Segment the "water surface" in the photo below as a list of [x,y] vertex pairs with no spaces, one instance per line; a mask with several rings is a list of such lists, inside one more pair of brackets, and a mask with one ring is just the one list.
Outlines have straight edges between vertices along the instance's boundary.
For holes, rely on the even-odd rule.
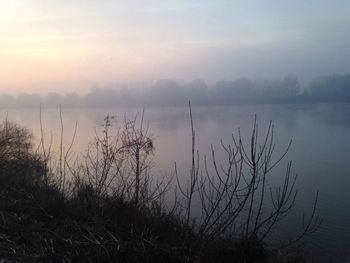
[[[193,116],[196,133],[196,144],[202,157],[210,152],[211,143],[218,153],[218,158],[224,158],[220,146],[220,138],[226,143],[231,143],[231,136],[240,127],[243,137],[249,138],[255,114],[257,114],[260,135],[265,132],[271,119],[275,125],[275,139],[277,146],[277,152],[281,152],[288,145],[289,139],[293,140],[292,146],[285,160],[280,164],[271,180],[271,186],[278,183],[278,176],[282,175],[288,160],[293,160],[293,172],[299,175],[297,185],[300,193],[297,200],[295,211],[279,231],[281,235],[286,237],[295,233],[300,225],[302,212],[310,210],[316,190],[320,191],[318,210],[323,219],[323,224],[316,234],[306,240],[310,251],[313,256],[326,262],[350,262],[350,211],[349,207],[350,199],[350,175],[349,171],[350,157],[350,104],[323,104],[305,105],[270,105],[219,107],[193,107]],[[148,108],[145,114],[145,120],[149,121],[150,131],[155,137],[155,147],[154,164],[152,170],[154,174],[171,173],[176,161],[182,175],[190,170],[191,133],[188,108]],[[132,117],[140,109],[122,109],[118,108],[104,109],[90,109],[63,109],[64,133],[64,142],[69,142],[73,133],[74,123],[78,121],[78,129],[74,147],[75,152],[83,152],[86,148],[88,142],[93,138],[95,130],[99,131],[104,118],[107,114],[116,115],[120,124],[125,113]],[[7,115],[9,119],[29,127],[38,139],[40,136],[39,109],[2,109],[1,114],[4,119]],[[55,147],[59,143],[60,127],[59,109],[42,109],[42,120],[46,141],[52,138],[52,143]]]

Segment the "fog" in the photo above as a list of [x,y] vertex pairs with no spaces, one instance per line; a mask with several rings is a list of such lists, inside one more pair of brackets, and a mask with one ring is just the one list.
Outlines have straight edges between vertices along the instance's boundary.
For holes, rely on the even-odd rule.
[[140,3],[139,1],[58,1],[15,0],[0,2],[0,92],[9,94],[26,93],[35,93],[46,94],[53,91],[62,94],[73,92],[87,94],[94,85],[101,87],[112,86],[116,83],[126,83],[130,89],[133,83],[154,83],[159,79],[174,79],[181,83],[189,83],[194,79],[204,79],[211,88],[217,82],[224,79],[231,81],[241,77],[256,79],[271,79],[291,73],[296,74],[302,86],[307,86],[315,78],[319,76],[338,74],[348,74],[350,66],[350,36],[348,32],[350,21],[350,2],[345,0],[327,1],[305,1],[299,0],[287,2],[266,1],[254,0],[249,2],[240,0],[230,1],[223,0],[215,1],[148,1]]
[[292,73],[281,78],[271,79],[261,79],[239,78],[232,81],[228,80],[222,80],[211,85],[200,79],[193,80],[189,82],[180,82],[170,79],[159,80],[148,86],[134,86],[130,87],[123,85],[114,85],[103,87],[95,87],[85,94],[73,92],[64,94],[60,93],[52,92],[42,95],[35,93],[20,93],[16,95],[12,95],[4,93],[0,95],[0,107],[5,108],[13,108],[17,107],[26,108],[37,108],[41,105],[45,107],[57,107],[60,105],[67,108],[72,107],[126,107],[185,106],[190,99],[193,105],[225,105],[248,104],[269,104],[300,103],[345,102],[350,102],[350,74],[344,75],[332,75],[315,78],[311,81],[309,85],[302,86],[297,76]]
[[[145,256],[145,248],[165,254],[180,252],[190,253],[184,259],[201,261],[202,251],[216,250],[216,243],[203,246],[207,239],[217,240],[221,246],[250,254],[250,243],[263,254],[275,256],[264,239],[280,215],[287,215],[295,202],[295,214],[303,214],[313,202],[316,189],[320,190],[319,204],[312,213],[319,211],[324,223],[318,231],[295,252],[296,256],[312,253],[323,262],[342,260],[350,263],[349,188],[350,179],[348,169],[350,142],[350,5],[350,0],[319,1],[313,0],[278,1],[274,0],[138,0],[0,0],[0,113],[5,121],[0,128],[0,134],[5,138],[0,146],[0,169],[11,170],[11,174],[29,178],[38,165],[30,160],[39,159],[42,180],[34,180],[49,186],[46,174],[59,175],[60,184],[45,192],[54,194],[42,206],[23,190],[13,192],[15,196],[28,196],[29,203],[19,203],[10,199],[1,203],[11,213],[2,213],[4,224],[0,251],[8,248],[13,259],[26,251],[23,241],[30,244],[28,252],[37,245],[41,248],[33,251],[32,258],[42,251],[55,254],[67,245],[79,257],[73,244],[85,244],[85,227],[89,235],[94,222],[119,222],[94,215],[105,214],[100,201],[109,199],[109,172],[115,178],[122,178],[120,188],[135,189],[130,200],[133,208],[130,228],[125,231],[106,223],[102,228],[113,231],[104,235],[99,228],[91,234],[94,249],[103,248],[110,259],[114,252],[121,255],[130,248],[133,259],[139,257],[134,248],[139,247]],[[187,219],[171,216],[163,222],[187,222],[183,231],[173,224],[159,230],[174,229],[174,236],[182,245],[178,247],[157,242],[166,240],[157,231],[139,226],[139,215],[158,215],[166,207],[155,202],[138,205],[138,194],[148,196],[139,187],[140,175],[147,173],[144,179],[145,185],[158,184],[158,174],[167,173],[189,189],[178,187],[187,201]],[[91,194],[93,202],[80,200],[94,211],[81,229],[73,219],[74,227],[65,227],[61,222],[71,222],[58,215],[58,224],[53,221],[62,204],[68,204],[68,210],[74,207],[75,193]],[[235,229],[235,219],[241,220],[233,209],[232,201],[237,201],[239,211],[247,211],[247,224],[237,224],[246,234],[220,240],[224,228]],[[23,137],[20,133],[7,128],[13,121],[29,129],[38,148],[34,149],[13,141],[13,137]],[[302,195],[286,210],[281,205],[294,194],[285,190],[296,182],[290,181],[289,172],[301,174],[298,189]],[[80,231],[84,237],[76,239],[69,232],[59,231],[50,238],[36,238],[38,244],[28,241],[42,229],[45,237],[52,225]],[[289,236],[297,223],[292,213],[286,224],[275,229],[277,234]],[[265,212],[264,194],[269,187],[275,212]],[[293,169],[289,170],[288,157],[274,144],[275,138],[277,144],[290,150]],[[191,208],[202,211],[203,218],[190,218]],[[65,187],[66,170],[77,183]],[[285,173],[286,179],[277,190],[275,201],[273,189]],[[18,165],[14,162],[23,150],[36,152],[19,159]],[[193,190],[203,207],[191,205]],[[33,220],[34,232],[28,230],[37,209],[40,221]],[[213,161],[216,179],[211,179],[211,170],[206,168]],[[124,246],[120,233],[131,233]],[[11,197],[9,187],[5,187],[2,196]],[[276,170],[265,182],[266,175],[274,166]],[[13,178],[4,175],[0,186]],[[47,163],[59,166],[49,172]],[[197,165],[190,155],[198,152]],[[279,152],[284,159],[277,168]],[[240,188],[242,183],[244,194],[229,187]],[[228,164],[227,173],[223,169],[219,163]],[[146,208],[146,213],[137,213],[139,207]],[[231,140],[237,130],[239,141]],[[90,150],[96,151],[95,158],[90,158]],[[17,149],[8,156],[7,148]],[[241,146],[249,141],[246,152]],[[146,164],[146,156],[155,160]],[[261,199],[259,208],[252,205]],[[48,228],[41,224],[42,219],[48,223]],[[89,158],[92,164],[82,164]],[[141,116],[142,108],[146,109],[146,114]],[[291,138],[293,142],[292,147],[287,146]],[[221,207],[230,214],[220,212]],[[212,235],[211,228],[219,232]],[[109,256],[108,248],[114,249]],[[223,146],[222,153],[216,150]],[[190,100],[193,107],[187,107]]]

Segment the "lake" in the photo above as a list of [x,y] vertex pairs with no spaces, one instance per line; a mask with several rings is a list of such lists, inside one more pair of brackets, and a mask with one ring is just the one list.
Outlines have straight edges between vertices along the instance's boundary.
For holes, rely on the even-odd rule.
[[[320,191],[318,207],[318,212],[323,220],[321,227],[312,237],[306,239],[307,248],[314,257],[325,262],[350,262],[350,168],[350,104],[315,104],[307,105],[299,104],[297,105],[258,105],[210,107],[193,107],[193,117],[196,134],[196,144],[202,161],[205,155],[210,155],[210,149],[211,143],[218,154],[218,158],[224,158],[220,144],[221,139],[226,143],[232,143],[231,134],[236,134],[239,126],[244,138],[248,139],[251,134],[255,113],[258,119],[259,135],[264,135],[271,119],[275,126],[275,139],[277,147],[277,152],[282,152],[292,138],[292,145],[286,157],[275,170],[275,173],[271,180],[270,185],[277,184],[279,175],[283,175],[288,160],[293,160],[292,172],[298,174],[297,187],[299,191],[295,209],[290,218],[286,220],[278,236],[287,237],[297,231],[300,225],[302,212],[311,210],[316,191]],[[154,136],[155,153],[152,170],[153,174],[169,174],[173,171],[175,161],[179,169],[179,173],[184,174],[190,170],[191,142],[191,135],[189,111],[186,107],[176,108],[147,108],[145,112],[145,120],[149,122],[150,131]],[[79,123],[74,148],[75,152],[83,152],[87,145],[94,135],[94,130],[100,130],[105,116],[109,114],[117,116],[116,120],[121,122],[125,113],[131,117],[140,109],[100,108],[91,108],[87,109],[63,109],[62,113],[64,124],[64,140],[67,145],[72,136],[75,122]],[[1,116],[10,120],[26,126],[32,131],[36,138],[40,138],[39,109],[1,109]],[[47,142],[51,136],[53,147],[59,144],[60,127],[59,109],[42,109],[42,122]]]

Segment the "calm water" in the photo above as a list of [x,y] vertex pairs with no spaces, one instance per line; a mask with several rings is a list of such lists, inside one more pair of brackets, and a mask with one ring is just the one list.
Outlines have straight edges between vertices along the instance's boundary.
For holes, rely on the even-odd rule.
[[[350,262],[350,256],[350,146],[350,104],[326,104],[324,105],[273,105],[218,107],[193,107],[193,114],[196,132],[197,146],[201,153],[201,157],[209,153],[211,143],[217,149],[219,158],[223,156],[220,151],[220,139],[227,143],[231,142],[231,134],[236,133],[239,126],[243,135],[248,137],[252,127],[254,117],[257,113],[260,135],[265,131],[271,119],[275,125],[275,137],[279,152],[293,139],[293,144],[284,162],[276,169],[276,173],[271,180],[272,185],[277,184],[279,174],[283,173],[287,160],[293,160],[293,172],[299,175],[297,185],[300,193],[298,197],[295,211],[280,232],[286,237],[296,232],[301,222],[301,213],[310,209],[316,190],[319,189],[320,195],[318,210],[323,219],[323,224],[316,234],[307,240],[308,247],[312,254],[326,262]],[[150,131],[155,137],[154,174],[166,173],[170,174],[176,161],[181,172],[189,171],[190,149],[190,135],[189,116],[187,108],[148,108],[145,119],[149,121]],[[78,135],[76,139],[74,149],[78,152],[85,150],[88,141],[93,137],[94,129],[99,130],[107,113],[118,116],[121,120],[125,112],[131,116],[136,113],[138,109],[64,109],[63,113],[64,127],[64,139],[68,142],[72,136],[74,123],[78,121]],[[9,119],[29,127],[38,138],[40,128],[39,123],[39,110],[11,110],[1,110],[3,119],[7,114]],[[47,140],[52,136],[54,145],[58,143],[59,133],[59,114],[57,109],[44,109],[42,120]]]

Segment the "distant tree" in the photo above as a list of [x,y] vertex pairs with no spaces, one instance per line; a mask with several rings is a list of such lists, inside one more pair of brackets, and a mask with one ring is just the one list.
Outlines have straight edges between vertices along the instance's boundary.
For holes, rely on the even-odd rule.
[[154,103],[159,105],[162,106],[170,106],[168,105],[176,106],[185,105],[186,102],[188,98],[187,97],[186,89],[182,86],[178,84],[175,80],[169,79],[164,79],[162,80],[158,80],[152,88],[151,92],[151,96],[153,100]]
[[116,106],[116,102],[118,98],[118,92],[115,90],[110,88],[102,89],[95,88],[89,92],[84,98],[83,100],[84,106],[105,107],[107,107]]
[[312,81],[309,87],[309,92],[313,99],[317,101],[332,102],[341,102],[350,101],[350,74],[345,75],[338,75],[326,76],[318,78]]
[[63,96],[55,92],[49,92],[45,99],[45,105],[49,107],[56,107],[62,104],[63,100]]
[[285,96],[295,96],[299,94],[300,88],[300,84],[296,75],[292,74],[288,74],[290,75],[285,76],[283,80],[282,81],[282,86],[285,90]]
[[38,108],[41,102],[41,98],[40,95],[36,94],[20,93],[17,98],[17,105],[18,107],[29,108],[34,108],[32,107]]
[[0,97],[0,106],[4,108],[14,107],[15,105],[15,99],[12,95],[6,94],[1,94]]
[[195,79],[188,84],[187,91],[189,95],[187,99],[189,99],[195,104],[203,105],[207,105],[210,101],[209,93],[209,89],[207,85],[204,80],[200,79]]
[[65,94],[63,97],[62,103],[61,103],[63,107],[75,107],[80,106],[80,99],[77,93],[67,93],[69,94]]

